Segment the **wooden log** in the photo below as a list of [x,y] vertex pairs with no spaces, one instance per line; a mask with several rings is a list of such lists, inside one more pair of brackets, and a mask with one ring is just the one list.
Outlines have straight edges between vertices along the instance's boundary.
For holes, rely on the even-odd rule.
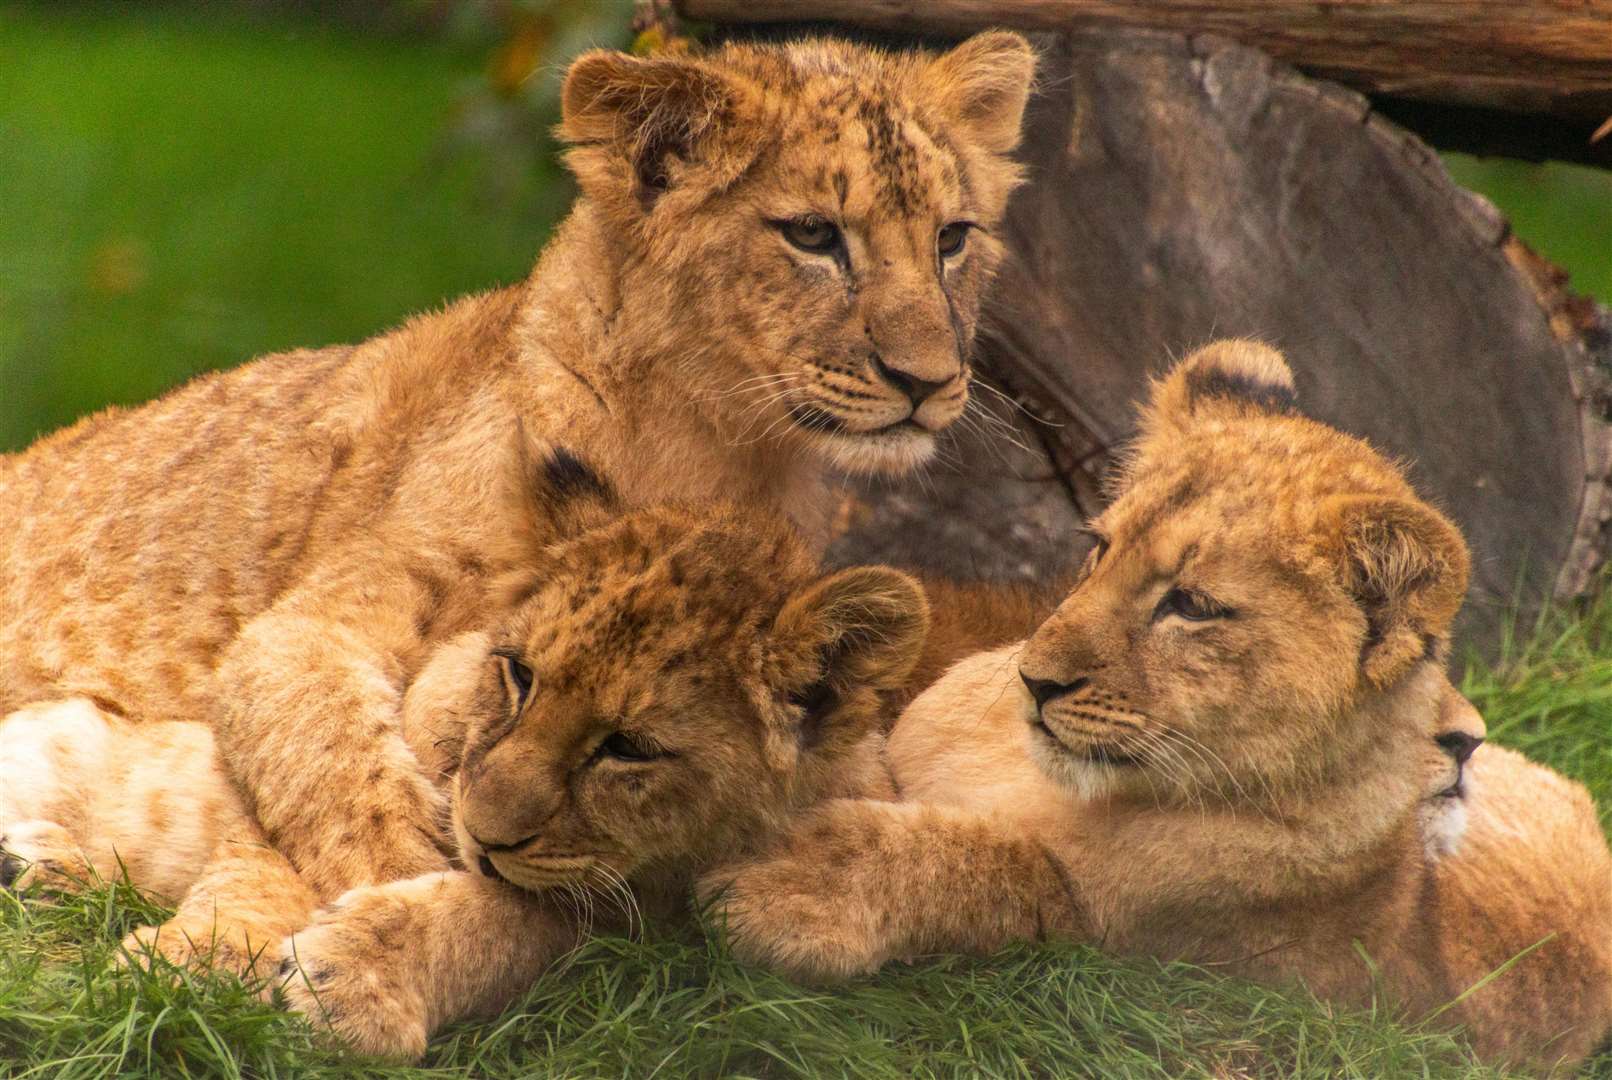
[[1612,315],[1566,290],[1563,276],[1523,247],[1491,204],[1453,184],[1436,155],[1349,90],[1303,76],[1255,51],[1224,40],[1140,31],[1081,31],[1048,41],[1022,153],[1033,179],[1015,198],[1003,233],[1013,254],[990,301],[981,365],[993,383],[1023,406],[996,415],[1026,452],[990,432],[958,431],[944,461],[919,486],[867,483],[854,487],[835,554],[843,561],[891,560],[956,576],[1048,580],[1084,549],[1073,524],[1102,505],[1100,483],[1113,451],[1131,433],[1134,403],[1149,376],[1195,346],[1220,336],[1251,335],[1280,346],[1292,362],[1305,410],[1412,462],[1413,481],[1460,522],[1474,551],[1474,578],[1460,633],[1466,642],[1493,654],[1506,608],[1516,598],[1526,619],[1546,599],[1569,600],[1593,588],[1606,555],[1612,508]]
[[1563,122],[1563,150],[1572,142],[1583,152],[1566,154],[1585,161],[1612,154],[1612,136],[1591,147],[1589,140],[1612,113],[1612,0],[1247,0],[677,0],[686,16],[723,22],[763,22],[814,19],[886,31],[963,34],[993,25],[1050,31],[1074,28],[1143,28],[1191,34],[1208,32],[1252,45],[1274,57],[1368,93],[1557,117]]

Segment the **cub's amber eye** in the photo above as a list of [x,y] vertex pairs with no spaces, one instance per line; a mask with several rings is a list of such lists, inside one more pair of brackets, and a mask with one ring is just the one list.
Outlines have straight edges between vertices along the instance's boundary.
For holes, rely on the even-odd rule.
[[940,229],[937,238],[938,251],[942,258],[950,258],[958,254],[963,250],[971,224],[967,222],[953,222]]
[[836,225],[816,215],[779,222],[777,226],[790,243],[801,250],[815,254],[828,254],[836,252],[841,246],[842,240],[840,231]]
[[534,676],[530,667],[514,655],[502,653],[498,655],[507,691],[516,710],[522,708],[531,694],[534,682]]
[[599,752],[602,756],[625,762],[646,762],[665,756],[659,749],[623,732],[618,731],[606,738],[599,746]]
[[1199,622],[1227,616],[1231,612],[1203,594],[1178,587],[1172,589],[1159,601],[1154,616],[1155,620],[1172,614],[1189,621]]

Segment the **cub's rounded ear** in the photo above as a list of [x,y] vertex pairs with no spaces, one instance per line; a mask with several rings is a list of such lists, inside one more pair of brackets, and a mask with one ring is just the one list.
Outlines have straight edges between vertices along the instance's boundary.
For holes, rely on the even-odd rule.
[[927,635],[929,619],[927,602],[921,586],[912,577],[887,567],[867,566],[841,571],[819,581],[787,602],[774,623],[778,643],[784,650],[821,656],[820,672],[833,683],[889,689],[899,685],[915,667]]
[[778,762],[792,762],[800,749],[831,759],[883,725],[881,693],[901,687],[917,664],[929,627],[928,605],[921,586],[909,576],[885,567],[858,567],[826,577],[789,599],[775,619],[770,661],[772,685],[786,695],[798,720],[787,730],[773,730],[769,757]]
[[1297,412],[1297,396],[1291,369],[1278,351],[1255,340],[1226,339],[1204,346],[1184,358],[1165,377],[1153,383],[1144,416],[1144,429],[1150,432],[1163,425],[1186,426],[1195,418],[1216,412],[1233,411],[1281,414]]
[[559,136],[574,147],[567,158],[585,192],[613,204],[624,194],[646,211],[675,183],[680,166],[697,159],[717,166],[719,183],[731,182],[747,161],[737,145],[724,148],[717,136],[722,129],[735,129],[744,89],[730,78],[693,59],[673,57],[641,58],[609,50],[596,50],[583,54],[569,67],[562,90]]
[[1024,122],[1024,109],[1035,81],[1035,51],[1021,35],[1006,31],[989,31],[978,34],[930,62],[928,72],[930,92],[963,132],[992,153],[1008,153],[1019,144],[1019,130]]
[[1412,498],[1362,495],[1333,497],[1322,508],[1322,533],[1342,587],[1360,607],[1367,623],[1360,654],[1361,669],[1369,682],[1380,689],[1391,685],[1424,657],[1435,655],[1464,599],[1470,571],[1469,551],[1459,531],[1448,519],[1428,505]]
[[514,466],[506,475],[506,501],[513,505],[515,519],[524,521],[530,540],[540,546],[573,538],[604,525],[620,516],[623,509],[614,487],[587,462],[565,446],[527,440],[523,425],[517,424]]
[[1036,62],[1035,51],[1022,35],[1005,31],[989,31],[975,35],[931,62],[926,73],[934,100],[939,101],[956,124],[977,143],[992,153],[1007,154],[1019,144],[1024,111],[1033,85]]

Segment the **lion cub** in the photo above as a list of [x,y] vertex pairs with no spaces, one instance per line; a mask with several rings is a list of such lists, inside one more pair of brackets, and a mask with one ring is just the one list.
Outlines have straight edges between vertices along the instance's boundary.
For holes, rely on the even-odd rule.
[[[1578,1061],[1612,1033],[1612,857],[1584,789],[1504,748],[1482,747],[1470,759],[1464,836],[1452,852],[1424,838],[1429,743],[1438,730],[1449,628],[1466,588],[1469,555],[1456,528],[1415,495],[1399,469],[1364,443],[1296,414],[1292,374],[1276,352],[1248,342],[1222,342],[1191,356],[1155,387],[1115,501],[1094,523],[1100,540],[1070,596],[1027,642],[962,662],[908,708],[893,730],[887,754],[906,803],[838,799],[803,820],[774,852],[716,877],[738,952],[816,980],[872,971],[892,958],[939,950],[989,951],[1009,940],[1065,935],[1124,952],[1185,959],[1266,980],[1301,979],[1322,996],[1366,1002],[1379,987],[1419,1016],[1468,994],[1438,1019],[1466,1026],[1480,1053],[1495,1060]],[[1478,983],[1516,957],[1516,964],[1477,990]]]
[[[426,658],[402,695],[402,737],[392,748],[436,795],[441,820],[429,839],[456,855],[457,869],[352,889],[315,914],[315,895],[257,833],[212,754],[212,732],[201,724],[130,724],[81,698],[0,722],[0,774],[28,779],[0,789],[0,829],[17,856],[6,863],[59,888],[93,871],[184,898],[171,925],[135,932],[131,950],[167,935],[165,951],[218,950],[243,970],[265,948],[280,965],[290,1005],[330,1024],[356,1050],[391,1056],[418,1056],[432,1031],[461,1016],[498,1010],[601,918],[685,902],[695,872],[749,852],[811,801],[881,782],[882,696],[903,684],[918,658],[927,627],[927,605],[916,581],[887,567],[862,567],[824,575],[799,534],[778,514],[717,504],[625,510],[599,478],[573,458],[556,457],[547,464],[546,532],[559,537],[498,590],[505,597],[483,627],[457,635]],[[248,849],[232,879],[203,869],[220,842]],[[353,821],[347,843],[362,848],[395,822]],[[409,811],[376,807],[375,818]]]
[[608,476],[627,507],[723,498],[777,509],[826,543],[836,469],[900,475],[923,463],[969,403],[970,360],[984,291],[1006,252],[995,230],[1023,173],[1013,158],[1037,57],[1021,36],[988,31],[941,53],[884,51],[828,40],[724,45],[701,54],[640,58],[599,50],[577,59],[563,83],[560,130],[580,196],[526,282],[459,301],[357,345],[281,354],[201,378],[140,409],[111,409],[0,459],[0,715],[71,699],[103,703],[130,722],[181,721],[206,725],[254,823],[202,880],[227,916],[232,878],[236,855],[276,873],[288,896],[304,885],[319,898],[449,867],[430,821],[439,801],[398,731],[399,692],[438,646],[483,623],[493,583],[524,563],[532,534],[503,491],[505,478],[541,447],[562,440]]

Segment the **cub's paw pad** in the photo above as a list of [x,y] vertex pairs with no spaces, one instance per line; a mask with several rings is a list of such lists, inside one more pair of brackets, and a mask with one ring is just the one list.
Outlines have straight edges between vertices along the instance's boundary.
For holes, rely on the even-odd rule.
[[424,1054],[428,1036],[426,1002],[409,965],[406,920],[389,897],[375,904],[349,894],[340,903],[320,912],[309,926],[285,941],[280,950],[276,981],[286,1007],[331,1030],[343,1042],[360,1054],[412,1062]]
[[796,865],[793,859],[762,860],[727,870],[720,878],[708,879],[699,891],[710,900],[710,912],[723,929],[732,952],[741,959],[806,983],[828,983],[875,972],[887,958],[875,920],[870,913],[856,911],[832,888],[815,889],[809,886],[820,868]]

